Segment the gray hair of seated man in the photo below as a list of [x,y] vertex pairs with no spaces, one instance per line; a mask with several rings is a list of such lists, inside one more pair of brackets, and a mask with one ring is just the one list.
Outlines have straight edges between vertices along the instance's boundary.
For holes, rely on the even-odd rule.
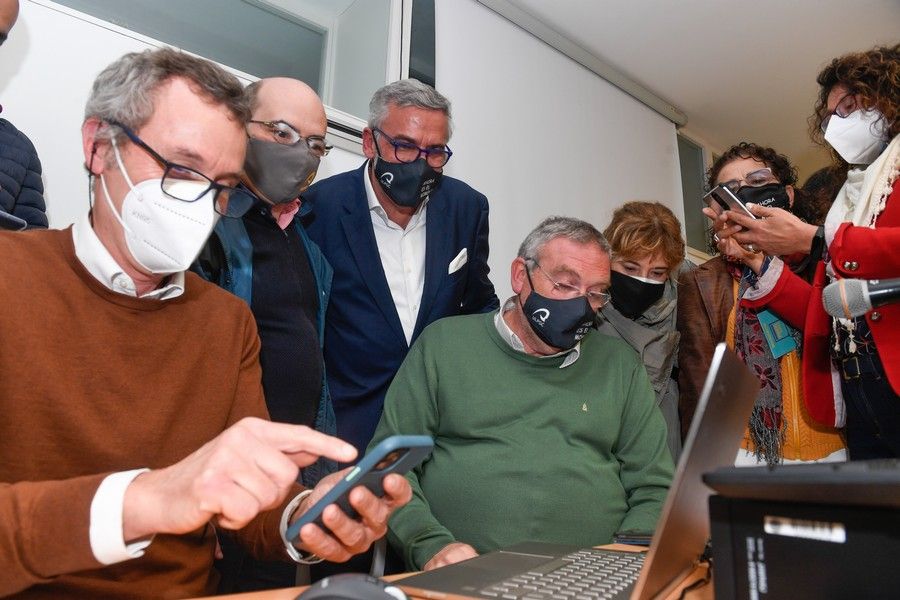
[[452,132],[451,102],[433,88],[413,78],[396,81],[386,85],[376,91],[369,104],[370,114],[368,124],[369,128],[380,128],[386,116],[391,105],[399,107],[416,107],[431,110],[438,110],[446,114],[448,127],[448,139]]
[[596,243],[605,254],[610,255],[611,251],[610,245],[601,232],[588,222],[575,218],[559,216],[552,216],[545,219],[533,230],[528,234],[518,249],[518,257],[531,261],[536,260],[544,245],[554,239],[562,237],[581,244]]
[[[94,117],[107,122],[113,121],[118,122],[136,131],[150,119],[155,109],[155,92],[157,88],[172,78],[179,77],[187,80],[195,91],[216,103],[225,106],[234,118],[242,124],[250,119],[249,105],[241,83],[237,78],[212,62],[169,48],[164,48],[126,54],[105,68],[95,80],[85,108],[85,119]],[[116,128],[98,131],[98,138],[122,137],[122,133]]]

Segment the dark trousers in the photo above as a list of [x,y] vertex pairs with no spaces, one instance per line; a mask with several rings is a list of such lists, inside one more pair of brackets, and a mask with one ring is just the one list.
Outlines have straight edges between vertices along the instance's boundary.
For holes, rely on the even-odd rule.
[[863,354],[844,359],[841,363],[841,385],[847,411],[845,432],[850,460],[900,457],[900,396],[894,392],[886,378],[883,366],[877,354]]
[[222,594],[229,594],[274,589],[294,586],[296,580],[297,564],[289,561],[260,561],[253,558],[229,536],[219,535],[220,545],[224,558],[215,561],[215,566],[221,577],[217,593]]

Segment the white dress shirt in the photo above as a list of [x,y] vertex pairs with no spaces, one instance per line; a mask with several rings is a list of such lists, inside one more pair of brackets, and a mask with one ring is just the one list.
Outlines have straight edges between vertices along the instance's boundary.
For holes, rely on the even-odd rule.
[[408,344],[410,344],[418,316],[423,291],[425,274],[426,232],[427,198],[419,207],[405,228],[400,226],[389,219],[386,212],[379,202],[371,182],[369,162],[363,172],[364,183],[377,246],[385,276]]

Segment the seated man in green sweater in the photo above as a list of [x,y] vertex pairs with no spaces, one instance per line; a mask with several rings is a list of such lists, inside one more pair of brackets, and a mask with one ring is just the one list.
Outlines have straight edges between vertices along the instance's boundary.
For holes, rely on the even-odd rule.
[[436,439],[433,455],[407,476],[413,488],[413,501],[396,511],[389,522],[389,540],[411,569],[434,569],[525,540],[592,545],[609,543],[617,530],[653,531],[672,477],[673,465],[666,443],[666,427],[639,356],[620,340],[590,331],[596,311],[610,300],[610,247],[601,233],[588,223],[570,218],[550,217],[527,236],[510,268],[513,295],[497,313],[445,318],[429,326],[411,349],[390,388],[372,446],[392,434],[430,434]]

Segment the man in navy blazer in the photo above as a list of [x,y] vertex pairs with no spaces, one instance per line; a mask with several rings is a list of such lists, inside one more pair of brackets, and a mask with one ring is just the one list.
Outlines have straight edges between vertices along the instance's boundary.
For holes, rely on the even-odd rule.
[[410,78],[381,87],[371,99],[369,125],[363,130],[363,151],[368,160],[358,169],[325,179],[309,188],[303,198],[313,209],[305,222],[310,238],[319,246],[334,270],[331,298],[326,318],[324,353],[328,383],[334,406],[339,436],[364,451],[372,437],[382,411],[384,395],[413,341],[429,323],[447,316],[493,311],[500,306],[488,274],[488,203],[486,197],[463,182],[442,175],[442,169],[452,154],[447,144],[451,131],[450,102],[431,87]]

